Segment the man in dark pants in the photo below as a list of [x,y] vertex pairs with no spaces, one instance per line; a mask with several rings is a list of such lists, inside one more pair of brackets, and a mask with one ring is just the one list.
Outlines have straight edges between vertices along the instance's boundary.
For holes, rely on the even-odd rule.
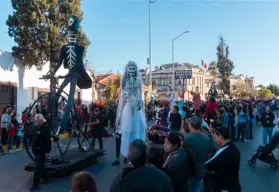
[[33,181],[33,186],[30,190],[30,191],[34,191],[39,190],[39,185],[42,178],[45,183],[49,182],[48,181],[47,173],[45,167],[46,158],[47,154],[51,151],[51,140],[49,128],[42,114],[36,114],[34,118],[35,125],[36,129],[33,136],[32,143],[32,152],[34,153],[35,157],[35,162],[36,166]]
[[[116,159],[112,164],[113,166],[121,164],[120,163],[120,159],[119,161],[120,156],[121,142],[121,134],[120,127],[119,129],[115,131],[116,143]],[[125,156],[124,161],[125,164],[127,162],[127,158]]]
[[98,139],[99,145],[100,150],[103,150],[103,142],[102,137],[104,130],[104,118],[100,115],[100,111],[99,108],[95,108],[93,114],[90,118],[90,122],[87,124],[90,126],[93,138],[92,142],[91,143],[94,150],[95,148],[95,143],[96,139]]

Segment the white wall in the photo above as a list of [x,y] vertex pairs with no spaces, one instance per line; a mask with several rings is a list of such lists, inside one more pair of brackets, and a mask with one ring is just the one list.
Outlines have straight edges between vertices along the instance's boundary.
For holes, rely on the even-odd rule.
[[[21,113],[22,110],[31,103],[33,103],[36,98],[37,100],[37,94],[35,88],[35,97],[32,98],[32,94],[31,93],[32,87],[37,88],[49,88],[49,81],[39,80],[39,76],[40,77],[48,72],[49,68],[48,63],[43,67],[41,71],[39,71],[34,67],[28,70],[24,68],[22,64],[7,52],[0,52],[0,81],[17,83],[18,88],[17,91],[17,99],[18,113]],[[88,104],[92,102],[92,88],[88,89],[82,91],[82,97],[81,99],[83,104]],[[57,75],[67,75],[67,70],[62,67],[57,71]],[[67,86],[64,91],[68,93],[69,89],[69,86]],[[62,83],[62,78],[59,83]],[[89,70],[88,72],[89,76],[90,74]]]

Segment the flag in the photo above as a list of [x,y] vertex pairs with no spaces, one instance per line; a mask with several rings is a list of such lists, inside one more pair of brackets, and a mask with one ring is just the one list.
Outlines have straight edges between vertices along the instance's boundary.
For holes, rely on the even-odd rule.
[[207,69],[207,65],[204,61],[204,66],[203,64],[204,69]]
[[207,65],[202,59],[201,61],[201,66],[203,69],[207,69]]

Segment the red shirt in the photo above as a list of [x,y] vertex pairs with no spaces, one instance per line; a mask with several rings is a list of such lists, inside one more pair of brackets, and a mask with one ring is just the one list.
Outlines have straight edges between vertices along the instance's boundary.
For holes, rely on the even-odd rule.
[[13,128],[10,128],[8,132],[8,136],[13,136],[13,138],[16,134],[16,127],[11,127]]
[[210,111],[216,111],[218,107],[217,103],[215,102],[208,102],[207,107],[204,114],[204,118],[208,117],[207,116],[207,113]]
[[26,117],[27,116],[26,113],[23,113],[21,116],[22,124],[24,124]]

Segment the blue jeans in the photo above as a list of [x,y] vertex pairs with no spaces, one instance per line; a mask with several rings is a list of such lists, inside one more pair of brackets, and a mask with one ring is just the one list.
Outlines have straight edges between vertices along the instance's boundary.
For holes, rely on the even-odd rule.
[[194,177],[196,176],[192,177],[191,176],[190,182],[190,186],[191,190],[189,191],[194,192],[200,192],[201,190],[201,184],[202,178],[198,177]]
[[14,138],[14,136],[9,136],[8,139],[8,150],[12,150]]
[[68,120],[69,122],[70,113],[72,109],[72,107],[74,103],[74,98],[77,82],[77,74],[75,73],[69,73],[64,80],[61,85],[58,91],[57,90],[57,95],[61,95],[62,92],[65,87],[70,83],[70,88],[68,98],[67,106],[66,106],[64,114],[62,118],[60,126],[64,129],[67,128]]
[[262,128],[263,134],[263,144],[264,146],[267,145],[267,135],[269,137],[269,141],[270,143],[272,139],[273,129],[274,128]]

